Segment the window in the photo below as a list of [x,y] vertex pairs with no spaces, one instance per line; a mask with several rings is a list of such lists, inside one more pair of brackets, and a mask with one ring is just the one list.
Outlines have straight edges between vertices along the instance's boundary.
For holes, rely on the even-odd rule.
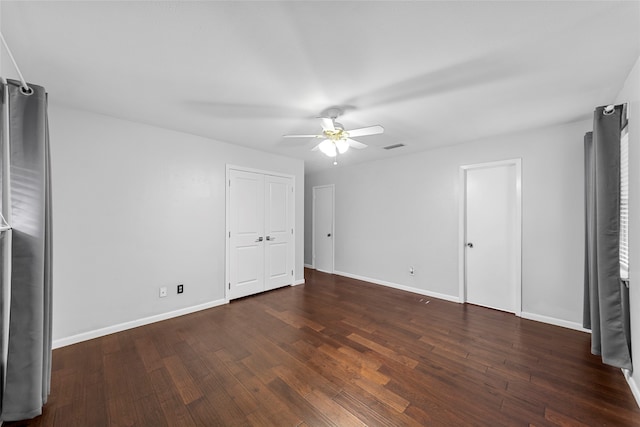
[[629,257],[628,218],[629,208],[628,210],[629,184],[629,148],[628,125],[625,125],[621,132],[620,147],[620,239],[619,250],[620,272],[621,277],[624,281],[629,279]]

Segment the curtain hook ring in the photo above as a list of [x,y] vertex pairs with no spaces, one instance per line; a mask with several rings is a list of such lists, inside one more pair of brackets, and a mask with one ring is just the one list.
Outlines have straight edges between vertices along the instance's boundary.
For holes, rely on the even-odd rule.
[[615,106],[613,105],[609,105],[604,108],[603,113],[605,115],[612,115],[615,110]]

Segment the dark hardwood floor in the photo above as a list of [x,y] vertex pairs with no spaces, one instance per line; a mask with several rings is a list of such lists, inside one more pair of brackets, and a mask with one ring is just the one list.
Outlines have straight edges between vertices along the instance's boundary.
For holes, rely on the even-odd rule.
[[53,357],[52,391],[42,416],[27,422],[9,423],[5,426],[229,426],[233,425],[316,426],[332,425],[441,426],[640,426],[640,412],[620,370],[604,365],[589,352],[589,334],[522,319],[505,313],[471,305],[461,305],[310,270],[305,271],[306,285],[286,288],[238,300],[227,305],[54,350]]

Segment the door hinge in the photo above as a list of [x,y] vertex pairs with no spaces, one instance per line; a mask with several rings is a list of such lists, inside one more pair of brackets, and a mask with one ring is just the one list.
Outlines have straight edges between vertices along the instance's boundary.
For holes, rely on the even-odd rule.
[[292,269],[291,272],[292,277],[294,273]]
[[228,285],[228,289],[230,289],[230,284],[231,286],[230,282]]
[[229,188],[231,185],[231,180],[229,180]]
[[230,231],[229,230],[229,234],[228,232],[229,236],[230,239],[231,235]]
[[291,231],[292,236],[294,231],[292,228]]

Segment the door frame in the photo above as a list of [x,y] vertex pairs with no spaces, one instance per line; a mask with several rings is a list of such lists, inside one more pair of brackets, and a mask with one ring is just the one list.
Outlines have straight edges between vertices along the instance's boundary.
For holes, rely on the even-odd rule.
[[295,224],[296,220],[295,211],[295,203],[296,183],[294,175],[252,168],[230,164],[226,164],[225,173],[225,267],[224,298],[226,303],[229,303],[230,269],[230,178],[231,170],[254,173],[287,178],[292,180],[292,194],[290,202],[290,212],[292,223],[292,235],[291,239],[292,249],[290,257],[293,273],[291,281],[291,285],[295,284],[296,270],[295,260],[296,252],[296,229]]
[[506,166],[515,166],[516,195],[515,199],[516,219],[514,242],[514,246],[516,249],[516,279],[514,293],[514,314],[521,317],[522,309],[522,158],[509,159],[491,162],[479,163],[459,166],[459,186],[460,190],[459,207],[458,259],[459,273],[459,303],[465,303],[467,299],[466,290],[466,227],[467,171],[475,169],[488,168]]
[[317,189],[326,188],[332,188],[332,227],[331,231],[332,237],[332,249],[331,270],[329,273],[333,274],[335,270],[335,184],[329,184],[327,185],[312,186],[312,268],[316,269],[316,230],[316,193]]

